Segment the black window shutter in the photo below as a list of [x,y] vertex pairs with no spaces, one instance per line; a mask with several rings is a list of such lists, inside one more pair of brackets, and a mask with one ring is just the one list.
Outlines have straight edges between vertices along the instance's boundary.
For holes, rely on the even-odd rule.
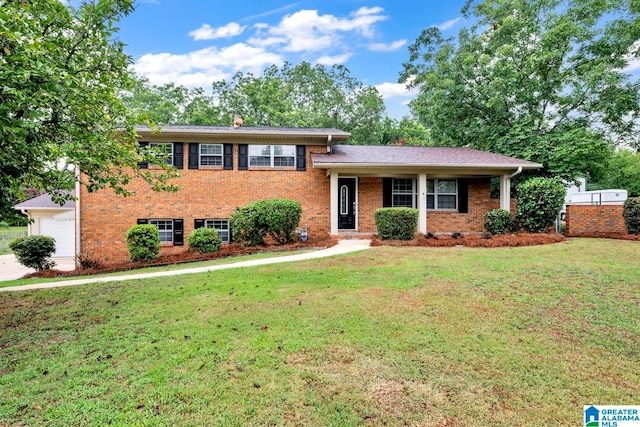
[[176,246],[183,246],[184,244],[184,238],[183,234],[184,228],[184,223],[183,219],[174,219],[173,222],[173,244]]
[[458,213],[468,213],[468,179],[457,179],[458,191]]
[[383,207],[393,207],[392,188],[393,182],[393,178],[383,178]]
[[205,225],[205,220],[203,219],[195,219],[194,222],[194,229],[203,228]]
[[198,169],[199,165],[199,144],[197,143],[189,143],[188,146],[189,153],[188,154],[188,169]]
[[248,145],[246,144],[239,144],[238,147],[238,169],[241,170],[248,170]]
[[149,224],[148,219],[137,219],[137,224]]
[[299,171],[305,171],[306,169],[306,147],[303,145],[297,145],[296,148],[296,170]]
[[185,145],[181,142],[174,142],[173,145],[173,166],[179,169],[183,169],[184,157],[184,150],[183,145]]
[[[138,142],[140,153],[144,155],[149,144],[148,142]],[[139,168],[144,169],[148,168],[148,164],[146,161],[142,161],[138,163]]]
[[224,170],[233,170],[233,144],[223,144],[223,166]]

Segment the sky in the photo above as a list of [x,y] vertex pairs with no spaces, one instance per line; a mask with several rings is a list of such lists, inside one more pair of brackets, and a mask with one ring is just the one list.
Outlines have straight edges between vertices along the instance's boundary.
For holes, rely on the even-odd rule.
[[149,79],[152,84],[174,83],[192,88],[197,87],[210,88],[213,81],[229,79],[238,71],[260,75],[265,68],[273,64],[280,65],[287,61],[295,65],[303,61],[330,66],[336,64],[347,66],[352,77],[367,85],[376,87],[384,99],[388,116],[397,119],[409,114],[408,102],[414,95],[397,81],[403,65],[409,58],[408,48],[426,28],[437,26],[447,35],[455,35],[465,23],[460,12],[465,0],[304,0],[295,2],[290,0],[239,0],[224,2],[213,0],[138,0],[136,11],[119,22],[119,39],[126,44],[125,52],[133,57],[135,73]]

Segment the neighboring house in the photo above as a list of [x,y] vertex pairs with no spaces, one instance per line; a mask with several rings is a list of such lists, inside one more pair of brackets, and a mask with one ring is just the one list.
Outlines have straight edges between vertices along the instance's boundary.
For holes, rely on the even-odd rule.
[[[196,227],[216,227],[224,241],[233,240],[228,221],[235,208],[261,199],[284,198],[299,201],[302,207],[301,225],[308,224],[309,240],[358,236],[371,237],[375,232],[374,211],[383,206],[415,207],[420,211],[418,232],[481,232],[484,213],[498,206],[510,210],[509,178],[525,169],[541,168],[540,164],[467,148],[345,145],[351,134],[334,129],[174,126],[164,126],[159,133],[145,127],[137,128],[141,146],[151,145],[167,151],[167,162],[178,168],[181,176],[176,182],[180,188],[177,193],[156,193],[139,179],[130,185],[136,194],[125,199],[106,189],[89,194],[83,186],[77,203],[80,221],[79,252],[95,256],[107,263],[129,259],[124,236],[133,225],[146,223],[158,225],[162,244],[161,255],[187,251],[186,236]],[[490,179],[494,177],[500,177],[502,191],[499,203],[490,199]]]
[[75,204],[73,200],[66,201],[63,205],[59,205],[52,200],[50,195],[46,193],[18,204],[14,208],[21,211],[27,215],[30,220],[28,227],[28,235],[40,235],[49,236],[55,239],[56,245],[56,250],[52,257],[74,257],[76,252],[75,248],[77,244],[76,239]]

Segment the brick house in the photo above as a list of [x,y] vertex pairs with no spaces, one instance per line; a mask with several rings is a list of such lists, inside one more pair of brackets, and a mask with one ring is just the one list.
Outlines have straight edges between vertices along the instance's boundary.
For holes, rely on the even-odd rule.
[[[351,134],[334,129],[177,126],[165,126],[160,133],[144,127],[137,129],[141,146],[151,145],[167,151],[169,162],[178,168],[181,176],[176,182],[180,188],[177,193],[156,193],[140,180],[130,184],[136,195],[125,199],[106,189],[89,194],[83,186],[76,204],[76,251],[97,256],[107,263],[129,259],[124,237],[129,228],[138,223],[150,223],[158,226],[162,243],[161,255],[187,251],[186,237],[195,227],[217,227],[224,242],[232,240],[228,219],[236,207],[267,198],[285,198],[299,201],[303,210],[301,222],[308,225],[310,240],[330,237],[369,236],[375,234],[374,211],[380,207],[393,206],[416,207],[419,211],[418,232],[482,232],[484,213],[498,206],[510,210],[510,177],[526,169],[541,168],[540,164],[467,148],[345,145]],[[500,176],[501,195],[499,204],[490,198],[490,180]]]

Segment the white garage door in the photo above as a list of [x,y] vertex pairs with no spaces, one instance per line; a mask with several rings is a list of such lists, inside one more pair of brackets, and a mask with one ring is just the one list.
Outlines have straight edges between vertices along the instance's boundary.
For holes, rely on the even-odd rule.
[[41,217],[40,224],[40,234],[54,238],[56,242],[56,250],[53,257],[75,257],[75,236],[74,211],[66,211],[50,217]]

